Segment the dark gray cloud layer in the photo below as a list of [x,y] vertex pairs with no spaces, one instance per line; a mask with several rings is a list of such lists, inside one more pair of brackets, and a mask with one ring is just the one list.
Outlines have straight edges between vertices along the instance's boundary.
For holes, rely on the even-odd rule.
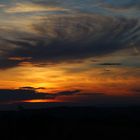
[[0,104],[9,103],[20,102],[25,100],[40,99],[53,99],[60,96],[68,96],[76,94],[80,92],[79,90],[70,91],[66,91],[55,93],[56,94],[43,93],[36,91],[36,88],[30,87],[22,87],[24,88],[14,89],[0,89]]
[[130,96],[117,96],[107,95],[103,93],[83,93],[82,94],[80,90],[78,90],[64,91],[53,94],[48,93],[44,93],[36,91],[38,89],[43,89],[41,88],[26,87],[22,87],[18,89],[0,89],[0,106],[1,104],[5,104],[10,103],[10,104],[14,103],[17,103],[29,100],[40,99],[54,99],[58,97],[62,97],[65,99],[70,98],[68,97],[73,97],[78,99],[77,102],[84,104],[90,105],[97,104],[103,105],[104,104],[124,104],[128,105],[132,103],[138,104],[139,106],[140,96],[140,89],[137,87],[132,89],[132,95]]
[[101,63],[98,65],[107,66],[119,66],[123,64],[119,63]]
[[138,9],[136,8],[140,9],[140,1],[138,0],[122,0],[124,1],[120,0],[116,0],[118,1],[113,0],[109,0],[105,3],[108,4],[115,8],[134,8]]
[[26,36],[26,34],[21,32],[13,32],[14,35],[19,33],[19,37],[12,38],[10,39],[5,37],[0,39],[4,46],[5,44],[5,50],[3,50],[3,46],[0,46],[0,49],[2,54],[0,57],[0,68],[8,68],[17,66],[23,62],[28,62],[32,63],[36,65],[46,64],[54,64],[73,61],[82,60],[87,58],[99,56],[103,56],[117,51],[123,49],[129,48],[131,45],[139,47],[140,43],[139,32],[140,32],[139,19],[128,19],[120,17],[110,17],[98,15],[86,15],[88,14],[83,15],[79,15],[69,15],[49,16],[43,19],[37,24],[32,25],[32,29],[37,33],[35,34],[31,34]]

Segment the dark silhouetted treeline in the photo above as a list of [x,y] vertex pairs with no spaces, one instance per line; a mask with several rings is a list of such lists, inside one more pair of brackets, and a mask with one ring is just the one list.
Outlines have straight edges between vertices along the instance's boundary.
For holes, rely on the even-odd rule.
[[139,138],[140,134],[140,107],[130,107],[106,108],[86,107],[55,107],[57,108],[52,108],[32,110],[26,110],[23,108],[16,111],[0,111],[0,119],[1,137],[3,137],[3,140],[8,139],[20,140],[33,139],[37,138],[41,140],[56,138],[62,138],[67,140],[69,138],[73,139],[74,138],[95,139],[104,138],[104,139],[108,138],[115,139],[130,138],[130,137],[134,139]]

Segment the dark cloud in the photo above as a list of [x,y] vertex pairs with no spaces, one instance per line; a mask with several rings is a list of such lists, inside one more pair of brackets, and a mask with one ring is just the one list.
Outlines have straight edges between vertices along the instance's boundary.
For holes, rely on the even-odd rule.
[[117,0],[105,0],[107,1],[103,3],[108,4],[115,8],[115,7],[118,8],[133,8],[131,7],[136,8],[138,8],[139,10],[140,6],[140,1],[138,0],[122,0],[124,1],[120,0],[115,1]]
[[63,96],[61,95],[65,96],[77,94],[81,91],[79,90],[76,90],[72,91],[65,91],[57,93],[57,96]]
[[39,88],[30,87],[26,86],[28,87],[22,87],[18,89],[0,89],[0,104],[9,103],[19,102],[22,101],[26,100],[39,99],[53,99],[60,96],[68,96],[76,94],[80,92],[80,90],[68,91],[59,92],[54,94],[46,93],[44,93],[36,91],[37,89],[41,89]]
[[15,67],[19,64],[20,61],[7,60],[9,59],[7,58],[0,58],[0,69],[6,69],[10,68]]
[[54,0],[50,0],[52,1],[48,0],[43,1],[45,0],[40,0],[38,1],[32,1],[33,3],[41,5],[45,5],[49,6],[47,5],[51,6],[55,6],[62,5],[62,1]]
[[[129,19],[118,17],[110,17],[98,15],[60,15],[58,16],[48,16],[48,18],[44,19],[38,24],[32,25],[33,30],[39,35],[37,36],[34,35],[25,37],[25,34],[21,37],[12,39],[5,39],[5,46],[10,44],[12,46],[16,46],[14,49],[6,50],[6,54],[0,57],[0,68],[8,68],[17,66],[23,62],[28,62],[37,65],[42,65],[63,63],[67,63],[85,59],[90,57],[103,56],[122,49],[125,49],[131,46],[133,41],[133,45],[139,45],[139,21],[136,19]],[[26,58],[24,59],[18,59],[13,60],[8,58]],[[31,59],[25,59],[29,57]]]
[[140,90],[139,88],[135,88],[131,90],[132,92],[132,94],[128,96],[129,95],[117,95],[119,96],[112,95],[108,95],[104,93],[81,93],[81,91],[79,90],[75,90],[58,92],[54,94],[44,93],[36,91],[37,88],[30,87],[26,86],[28,87],[22,87],[18,89],[0,89],[0,104],[10,103],[21,102],[24,100],[41,99],[53,99],[59,97],[63,98],[61,99],[65,99],[67,100],[70,96],[70,100],[72,98],[77,99],[77,102],[80,103],[89,105],[90,104],[125,104],[129,104],[134,103],[139,104],[140,98]]
[[24,100],[37,99],[43,99],[47,98],[46,94],[36,92],[35,90],[23,89],[1,89],[0,92],[0,102],[3,103],[7,102],[20,101]]
[[109,66],[119,66],[123,64],[121,63],[101,63],[98,65]]
[[105,96],[101,95],[102,96],[98,95],[100,96],[90,96],[90,98],[87,97],[87,98],[84,97],[82,101],[81,99],[81,103],[83,102],[84,104],[89,105],[99,105],[103,106],[101,105],[105,106],[116,105],[114,106],[118,105],[122,106],[123,105],[129,106],[130,105],[140,105],[140,96],[135,96],[137,95],[131,96],[115,96],[103,95]]
[[[126,94],[118,95],[108,94],[101,92],[103,93],[98,92],[100,93],[82,93],[78,94],[72,98],[74,102],[76,98],[77,99],[76,102],[77,103],[80,105],[89,106],[97,105],[102,106],[110,106],[115,105],[119,106],[126,105],[126,106],[133,105],[140,105],[140,94],[136,93],[135,94],[133,90],[131,95],[124,95]],[[65,100],[68,100],[67,96],[62,98]]]
[[131,90],[133,94],[140,95],[140,87],[134,87],[136,88],[132,88]]
[[18,89],[29,90],[33,90],[44,89],[42,90],[47,89],[43,87],[33,88],[35,87],[25,86],[25,87],[21,87]]

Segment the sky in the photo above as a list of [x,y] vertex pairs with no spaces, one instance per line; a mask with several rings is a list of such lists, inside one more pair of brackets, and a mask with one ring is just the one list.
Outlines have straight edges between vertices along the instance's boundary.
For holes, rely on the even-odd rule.
[[67,102],[85,104],[103,104],[112,103],[123,104],[140,103],[140,0],[67,0],[0,0],[0,104],[10,104],[22,102]]

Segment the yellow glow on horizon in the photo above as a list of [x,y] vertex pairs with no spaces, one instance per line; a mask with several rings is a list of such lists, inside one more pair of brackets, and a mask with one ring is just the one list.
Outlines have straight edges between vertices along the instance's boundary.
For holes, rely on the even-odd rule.
[[50,103],[53,102],[51,103],[57,102],[61,102],[61,100],[51,99],[34,99],[30,100],[25,100],[21,102],[30,103]]
[[[42,89],[38,89],[39,92],[50,93],[55,93],[63,91],[67,91],[72,90],[79,89],[84,92],[93,93],[102,93],[116,95],[126,94],[126,95],[131,93],[131,88],[132,90],[135,86],[137,87],[140,82],[140,78],[136,76],[139,75],[139,69],[128,68],[123,67],[123,68],[120,67],[110,68],[110,71],[105,71],[104,68],[97,67],[91,68],[89,70],[78,72],[68,71],[76,67],[81,68],[82,64],[69,65],[69,66],[62,65],[43,67],[37,67],[32,65],[22,66],[17,67],[12,69],[5,70],[1,70],[0,73],[0,88],[12,88],[17,89],[15,88],[30,86],[36,88],[43,87]],[[132,73],[129,76],[128,73]]]

